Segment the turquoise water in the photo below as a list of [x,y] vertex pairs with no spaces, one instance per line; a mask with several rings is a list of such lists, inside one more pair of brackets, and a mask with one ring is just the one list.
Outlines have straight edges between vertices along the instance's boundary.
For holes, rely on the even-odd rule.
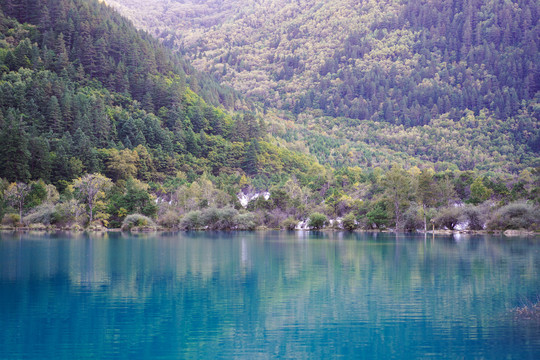
[[212,233],[207,232],[133,236],[120,234],[88,235],[0,234],[0,359],[226,359],[265,359],[270,358],[315,359],[341,358],[354,359],[456,359],[540,359],[540,321],[515,319],[509,310],[540,297],[540,238],[468,237],[426,237],[422,235],[260,232]]

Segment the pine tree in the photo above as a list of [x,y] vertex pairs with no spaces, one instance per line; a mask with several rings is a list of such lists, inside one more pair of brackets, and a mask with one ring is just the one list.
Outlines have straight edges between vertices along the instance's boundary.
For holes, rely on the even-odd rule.
[[256,139],[252,139],[246,151],[244,160],[242,164],[242,169],[249,175],[256,175],[258,172],[258,161],[257,157],[260,150],[260,145]]
[[48,128],[53,130],[53,132],[58,133],[62,133],[64,129],[62,113],[60,107],[58,100],[56,96],[52,96],[49,101],[47,112],[47,122]]
[[10,111],[5,120],[5,124],[0,133],[0,177],[8,179],[10,181],[28,181],[30,177],[29,165],[30,155],[28,148],[28,136],[24,130],[24,124],[22,120],[22,116],[16,117],[15,111]]

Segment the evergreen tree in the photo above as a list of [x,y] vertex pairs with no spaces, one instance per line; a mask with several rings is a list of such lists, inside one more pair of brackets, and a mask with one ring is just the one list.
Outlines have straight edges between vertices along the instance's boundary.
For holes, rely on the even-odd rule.
[[245,157],[242,165],[242,169],[249,175],[256,175],[258,171],[257,166],[258,168],[258,161],[257,157],[260,150],[260,146],[258,141],[256,139],[252,139],[246,151]]
[[30,152],[28,148],[28,137],[24,129],[24,124],[21,116],[17,119],[14,111],[12,109],[8,114],[5,120],[5,124],[0,133],[0,177],[6,178],[10,181],[28,181],[31,175],[29,169]]

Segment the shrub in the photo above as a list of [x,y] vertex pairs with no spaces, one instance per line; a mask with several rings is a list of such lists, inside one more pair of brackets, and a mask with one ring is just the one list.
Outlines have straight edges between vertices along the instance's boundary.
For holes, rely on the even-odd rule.
[[235,222],[235,218],[236,220],[238,214],[238,210],[237,210],[232,207],[227,207],[220,209],[220,220],[218,224],[218,229],[225,230],[229,230],[235,227],[236,223]]
[[200,228],[202,226],[201,217],[201,211],[197,210],[195,211],[191,211],[186,214],[182,219],[180,222],[180,228],[186,230],[192,230]]
[[180,217],[178,213],[176,211],[172,210],[167,210],[167,211],[160,216],[159,215],[158,221],[159,225],[163,226],[164,228],[175,229],[173,228],[178,228],[180,223]]
[[282,210],[278,208],[275,208],[270,211],[266,214],[265,223],[269,228],[280,228],[281,223],[287,219],[287,213],[286,213]]
[[524,202],[514,202],[502,207],[495,212],[489,221],[487,225],[488,228],[493,230],[524,229],[529,229],[534,230],[538,228],[540,224],[540,209],[537,208]]
[[21,225],[20,224],[20,219],[21,221],[19,214],[11,213],[5,215],[2,220],[2,225],[13,227]]
[[293,217],[289,217],[281,222],[280,227],[281,229],[290,230],[295,230],[296,226],[298,225],[298,221]]
[[54,219],[55,209],[54,205],[49,203],[45,203],[34,208],[32,212],[23,218],[23,223],[28,225],[31,224],[37,224],[50,225]]
[[328,222],[328,221],[327,217],[323,214],[315,212],[311,214],[309,219],[308,226],[313,229],[317,230],[323,228]]
[[344,217],[342,222],[343,226],[344,229],[348,231],[353,231],[358,227],[357,224],[355,215],[351,212]]
[[216,230],[228,230],[232,229],[235,225],[235,218],[238,214],[237,210],[231,207],[220,208],[220,209],[212,207],[213,208],[208,208],[202,211],[201,218],[201,223],[209,229]]
[[256,218],[254,214],[250,213],[246,213],[242,214],[238,214],[235,219],[236,227],[239,230],[254,230],[256,226]]
[[388,224],[390,216],[386,210],[386,205],[382,202],[377,202],[373,207],[366,215],[367,220],[370,226],[370,227],[374,225],[377,229],[385,228]]
[[156,229],[155,223],[148,217],[141,214],[129,214],[124,220],[122,224],[122,230],[127,231],[131,230],[135,228],[148,229]]
[[418,207],[414,206],[411,206],[405,213],[403,218],[404,230],[407,231],[411,232],[415,231],[419,229],[423,229],[423,218],[420,216]]
[[459,222],[462,215],[462,209],[458,207],[448,207],[443,209],[434,217],[433,221],[436,227],[441,228],[446,228],[453,231]]
[[463,208],[463,212],[461,217],[461,221],[468,223],[468,230],[480,230],[484,229],[485,220],[485,216],[479,207],[471,205],[468,205]]
[[77,200],[73,199],[62,203],[57,204],[55,207],[55,212],[53,215],[53,222],[62,224],[67,225],[80,224],[84,223],[86,219],[86,215],[84,205],[80,204]]

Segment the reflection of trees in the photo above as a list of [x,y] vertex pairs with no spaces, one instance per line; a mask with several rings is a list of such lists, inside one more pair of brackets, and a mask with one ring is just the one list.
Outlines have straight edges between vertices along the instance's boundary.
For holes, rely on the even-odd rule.
[[[73,340],[82,343],[131,344],[131,350],[157,346],[170,350],[173,343],[180,354],[208,355],[230,345],[249,350],[250,346],[281,342],[289,329],[295,329],[294,338],[298,341],[317,341],[307,335],[323,332],[329,335],[319,341],[336,342],[344,336],[369,338],[372,344],[358,342],[357,346],[366,347],[378,345],[389,351],[398,344],[391,342],[404,334],[384,337],[374,328],[386,328],[404,332],[411,343],[423,337],[442,338],[459,327],[465,338],[491,321],[503,309],[514,304],[517,295],[538,287],[539,262],[538,244],[514,239],[510,244],[502,238],[475,237],[426,239],[390,234],[369,234],[305,233],[300,237],[280,232],[252,233],[195,233],[163,235],[155,238],[151,235],[129,236],[118,234],[107,234],[101,237],[81,235],[77,238],[58,235],[30,235],[18,240],[3,234],[0,243],[0,298],[3,304],[11,304],[0,311],[2,328],[9,330],[17,318],[8,314],[32,318],[38,328],[48,321],[63,321],[54,334],[44,335],[62,337],[61,331],[73,332]],[[88,329],[104,329],[98,335]],[[408,326],[399,327],[400,322],[409,322]],[[32,304],[47,307],[47,312]]]

